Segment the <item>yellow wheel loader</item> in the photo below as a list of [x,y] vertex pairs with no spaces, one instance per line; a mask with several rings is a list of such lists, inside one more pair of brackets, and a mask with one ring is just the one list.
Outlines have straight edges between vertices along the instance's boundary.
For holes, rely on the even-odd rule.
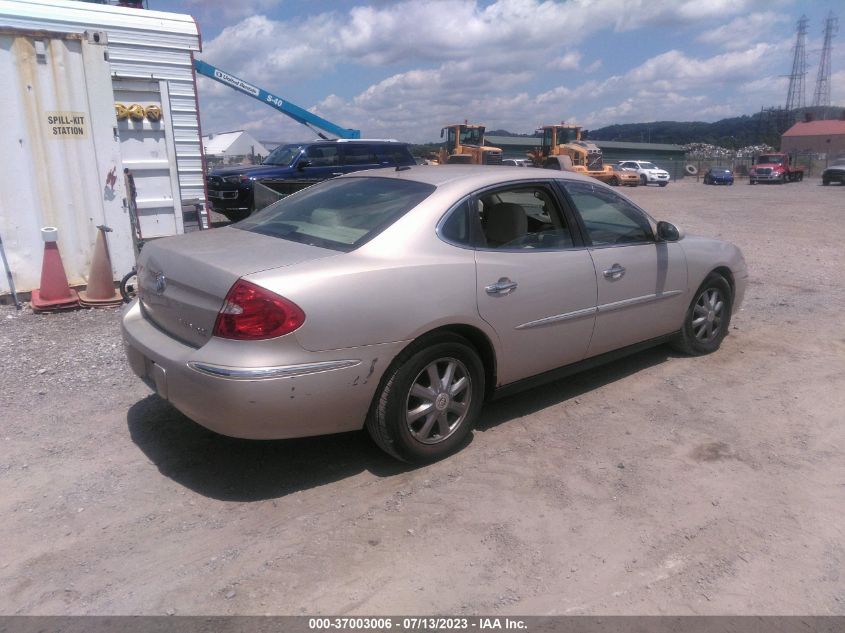
[[543,167],[573,171],[594,177],[604,182],[611,182],[614,178],[614,171],[610,165],[604,165],[601,149],[593,143],[581,139],[581,127],[562,123],[558,125],[543,126],[542,146],[533,155],[534,159]]
[[502,165],[502,149],[484,145],[485,126],[471,125],[466,122],[462,124],[457,124],[444,127],[441,131],[441,138],[446,138],[445,147],[440,150],[439,160],[440,164]]

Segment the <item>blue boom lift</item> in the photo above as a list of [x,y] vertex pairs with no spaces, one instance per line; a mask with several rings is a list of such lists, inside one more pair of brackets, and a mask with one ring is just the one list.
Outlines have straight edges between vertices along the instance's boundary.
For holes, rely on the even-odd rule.
[[320,130],[343,139],[359,139],[361,135],[360,130],[341,127],[271,93],[219,69],[208,63],[194,59],[194,67],[198,73],[215,80],[256,99],[274,108],[316,132],[320,138],[327,138]]

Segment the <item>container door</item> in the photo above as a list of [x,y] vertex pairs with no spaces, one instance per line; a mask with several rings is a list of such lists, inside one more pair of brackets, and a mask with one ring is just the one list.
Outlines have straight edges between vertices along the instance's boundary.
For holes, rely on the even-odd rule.
[[[98,225],[109,225],[108,243],[113,273],[118,280],[134,263],[129,218],[122,205],[125,196],[115,117],[106,33],[94,31],[79,34],[7,29],[0,33],[0,74],[4,79],[4,88],[0,93],[0,112],[4,121],[0,128],[0,145],[3,149],[3,168],[0,172],[0,232],[18,292],[26,292],[39,286],[43,246],[39,229],[50,225],[59,229],[58,241],[65,272],[71,285],[85,284],[91,266]],[[8,291],[5,275],[0,274],[0,295]]]
[[115,106],[118,113],[118,128],[123,166],[132,173],[135,189],[135,204],[137,211],[140,237],[146,239],[177,234],[184,232],[177,169],[170,114],[168,88],[166,82],[154,81],[150,82],[115,79],[113,83]]

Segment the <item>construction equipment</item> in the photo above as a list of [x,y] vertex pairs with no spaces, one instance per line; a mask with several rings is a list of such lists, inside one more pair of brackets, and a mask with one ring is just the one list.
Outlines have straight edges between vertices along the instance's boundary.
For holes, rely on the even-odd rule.
[[439,161],[442,164],[502,165],[502,152],[500,148],[484,145],[485,126],[469,124],[466,121],[462,124],[449,125],[441,129],[441,138],[446,137],[445,147],[441,149]]
[[200,60],[194,59],[194,66],[197,72],[258,100],[279,111],[316,132],[320,138],[329,139],[320,130],[342,139],[356,139],[361,138],[360,130],[344,128],[304,109],[269,92],[251,84],[233,75]]
[[582,140],[581,127],[562,123],[558,125],[549,125],[541,127],[542,135],[542,144],[538,151],[534,152],[533,157],[541,166],[568,170],[591,176],[605,182],[610,182],[614,177],[614,171],[610,165],[604,165],[601,149],[596,145],[588,141]]

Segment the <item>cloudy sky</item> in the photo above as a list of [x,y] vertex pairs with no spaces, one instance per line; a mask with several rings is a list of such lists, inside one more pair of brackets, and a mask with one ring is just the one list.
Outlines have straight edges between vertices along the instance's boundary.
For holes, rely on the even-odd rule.
[[[812,101],[826,15],[840,5],[838,0],[427,0],[148,0],[149,9],[190,13],[197,19],[203,38],[203,51],[198,57],[343,126],[360,129],[364,137],[426,142],[438,140],[441,126],[465,120],[520,133],[530,133],[539,125],[564,120],[592,128],[618,123],[664,120],[711,121],[785,103],[797,21],[803,13],[808,16],[806,98]],[[204,133],[246,129],[262,140],[287,141],[313,138],[313,133],[271,108],[204,77],[198,78]],[[845,105],[845,22],[841,34],[833,40],[832,102]]]

